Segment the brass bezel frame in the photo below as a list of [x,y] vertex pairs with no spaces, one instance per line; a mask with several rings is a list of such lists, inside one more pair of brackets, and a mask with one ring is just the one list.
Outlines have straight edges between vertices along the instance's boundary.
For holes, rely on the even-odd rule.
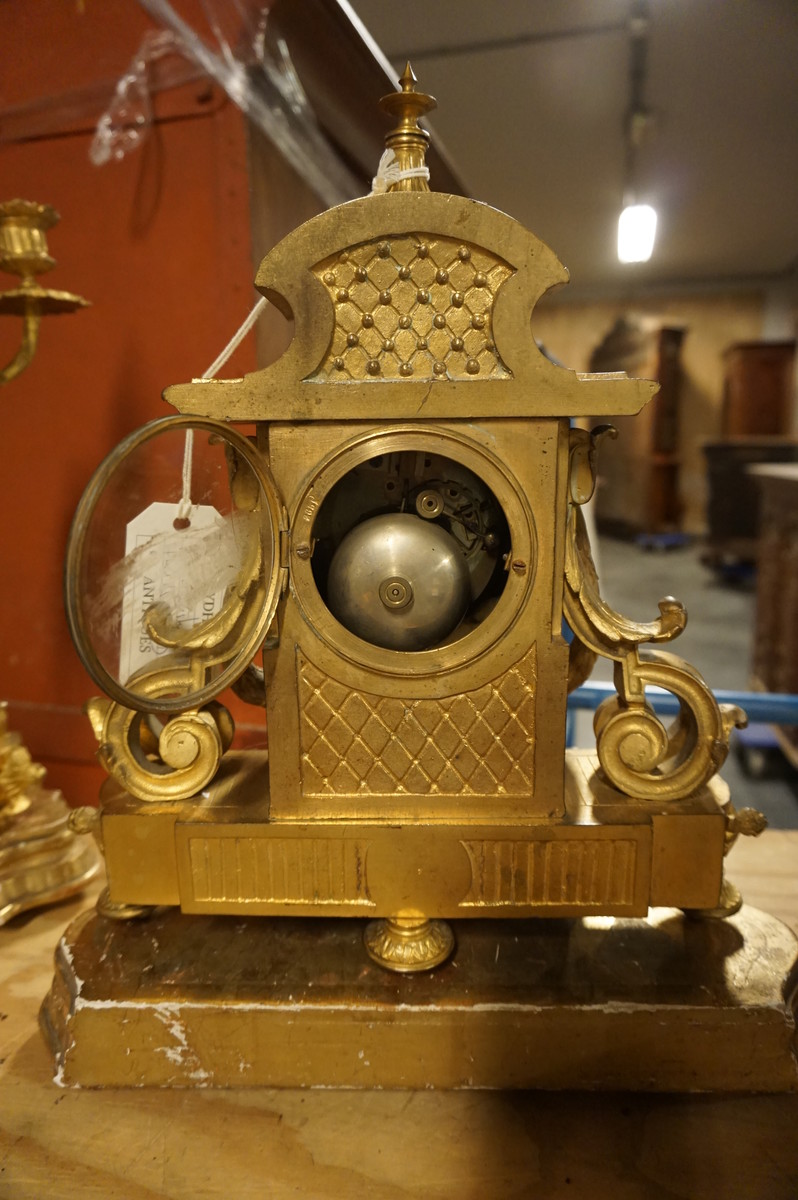
[[[97,686],[120,705],[139,712],[176,713],[200,707],[212,700],[241,676],[259,649],[276,610],[280,589],[280,518],[282,510],[276,485],[260,453],[247,438],[228,426],[213,419],[188,415],[177,415],[157,419],[136,430],[118,444],[95,472],[81,497],[69,532],[65,564],[64,591],[67,620],[71,636],[83,665]],[[161,433],[190,429],[213,433],[234,448],[252,469],[266,499],[268,523],[272,537],[272,563],[266,602],[255,615],[251,630],[242,647],[227,666],[207,684],[187,695],[169,698],[145,697],[129,690],[111,675],[99,659],[88,633],[80,592],[81,566],[86,536],[95,507],[114,473],[128,455]]]
[[[513,475],[484,446],[462,434],[433,426],[404,424],[359,434],[342,445],[322,461],[293,507],[291,518],[291,577],[293,594],[304,619],[325,646],[355,665],[379,676],[384,685],[386,676],[394,680],[438,676],[475,662],[495,647],[515,623],[535,582],[537,559],[537,534],[533,511]],[[347,630],[333,615],[318,592],[310,557],[303,548],[312,547],[314,520],[333,487],[351,470],[374,457],[399,450],[426,450],[446,456],[472,471],[487,484],[501,507],[510,530],[511,542],[506,583],[493,612],[474,630],[445,645],[415,652],[391,650],[371,644]],[[518,573],[510,565],[514,560],[525,565]],[[491,678],[496,674],[496,655],[491,658]]]

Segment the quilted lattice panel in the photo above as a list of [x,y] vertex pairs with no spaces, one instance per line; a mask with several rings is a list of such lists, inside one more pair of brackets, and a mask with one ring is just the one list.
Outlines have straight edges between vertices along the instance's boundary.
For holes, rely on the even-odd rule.
[[344,250],[317,265],[313,270],[327,289],[336,313],[332,345],[312,379],[333,382],[377,379],[448,379],[507,378],[511,374],[501,359],[492,334],[492,312],[498,288],[514,272],[506,262],[484,248],[444,236],[419,234],[370,241]]
[[297,660],[303,795],[316,797],[334,795],[380,796],[391,794],[442,796],[530,795],[534,792],[536,656],[534,646],[523,659],[498,679],[474,691],[441,699],[404,700],[356,691],[328,676],[300,655]]

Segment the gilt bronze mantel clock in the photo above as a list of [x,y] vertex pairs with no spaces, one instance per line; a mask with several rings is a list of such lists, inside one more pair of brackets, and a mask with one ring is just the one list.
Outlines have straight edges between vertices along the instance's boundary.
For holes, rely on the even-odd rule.
[[[227,929],[224,938],[273,936],[322,944],[332,928],[363,931],[366,951],[355,952],[362,978],[382,978],[401,1009],[404,988],[438,987],[459,962],[453,932],[529,918],[644,918],[651,905],[726,915],[740,902],[723,877],[724,851],[743,826],[717,773],[740,711],[721,709],[696,670],[655,646],[677,637],[687,620],[679,602],[666,598],[653,622],[639,625],[614,613],[600,598],[580,508],[594,492],[597,445],[607,429],[587,433],[571,419],[640,411],[656,385],[619,375],[580,375],[549,362],[530,335],[530,315],[540,295],[568,278],[552,251],[510,217],[476,201],[430,192],[423,160],[428,137],[416,120],[435,103],[417,91],[409,69],[384,105],[398,122],[386,141],[392,160],[378,193],[325,212],[288,235],[261,263],[255,286],[296,325],[292,345],[279,361],[240,379],[204,379],[166,389],[177,412],[129,437],[98,470],[74,519],[67,574],[67,608],[82,661],[107,697],[90,701],[89,712],[109,778],[94,822],[109,874],[98,920],[129,948],[151,924],[131,919],[167,907],[173,930]],[[596,713],[597,754],[565,750],[566,694],[590,673],[596,654],[614,660],[617,694]],[[231,750],[232,719],[217,697],[230,685],[266,713],[268,752]],[[645,697],[655,684],[678,695],[682,712],[667,730]],[[295,923],[293,917],[368,919]],[[230,1083],[203,1059],[199,1071]]]

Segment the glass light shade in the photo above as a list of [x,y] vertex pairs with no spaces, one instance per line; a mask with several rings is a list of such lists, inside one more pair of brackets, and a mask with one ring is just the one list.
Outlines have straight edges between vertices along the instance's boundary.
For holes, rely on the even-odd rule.
[[649,205],[626,205],[620,216],[618,226],[618,260],[625,263],[648,261],[652,254],[655,239],[657,223],[657,212]]

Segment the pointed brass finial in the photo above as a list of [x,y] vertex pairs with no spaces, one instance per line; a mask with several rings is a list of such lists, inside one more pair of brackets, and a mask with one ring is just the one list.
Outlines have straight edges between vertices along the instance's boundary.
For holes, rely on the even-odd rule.
[[[400,80],[401,90],[383,97],[380,102],[381,109],[399,120],[396,127],[385,136],[386,148],[394,151],[396,164],[400,172],[412,170],[417,171],[426,169],[425,156],[430,139],[429,134],[418,125],[418,118],[437,107],[437,101],[432,97],[415,90],[416,77],[408,61]],[[389,184],[387,191],[430,191],[425,174],[416,174]]]

